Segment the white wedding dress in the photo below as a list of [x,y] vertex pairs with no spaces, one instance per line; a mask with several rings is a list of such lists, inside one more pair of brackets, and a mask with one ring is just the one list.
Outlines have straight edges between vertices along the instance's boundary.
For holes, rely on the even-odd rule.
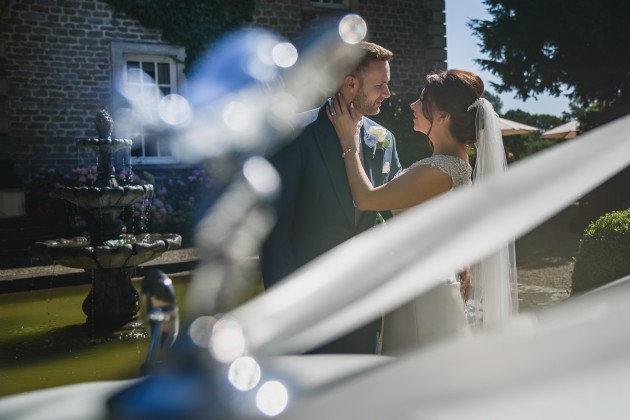
[[[460,291],[460,284],[454,271],[443,283],[395,310],[385,315],[382,339],[382,354],[395,355],[410,349],[425,345],[455,333],[466,331],[468,327],[468,323],[465,312],[465,306]],[[472,170],[468,163],[456,157],[447,155],[435,155],[412,164],[410,168],[421,165],[437,167],[452,178],[453,184],[452,189],[473,184],[471,180]]]

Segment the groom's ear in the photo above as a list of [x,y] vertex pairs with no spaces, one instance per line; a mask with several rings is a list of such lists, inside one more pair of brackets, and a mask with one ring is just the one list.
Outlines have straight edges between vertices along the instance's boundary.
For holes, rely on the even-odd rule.
[[344,79],[343,85],[349,90],[355,93],[359,86],[357,77],[351,74],[348,74]]

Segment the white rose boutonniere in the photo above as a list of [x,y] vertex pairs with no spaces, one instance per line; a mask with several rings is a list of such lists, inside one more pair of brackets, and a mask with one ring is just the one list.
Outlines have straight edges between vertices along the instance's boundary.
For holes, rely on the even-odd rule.
[[377,148],[384,150],[392,146],[393,140],[391,135],[384,127],[380,126],[372,126],[367,130],[367,134],[365,142],[369,147],[373,148],[373,158]]

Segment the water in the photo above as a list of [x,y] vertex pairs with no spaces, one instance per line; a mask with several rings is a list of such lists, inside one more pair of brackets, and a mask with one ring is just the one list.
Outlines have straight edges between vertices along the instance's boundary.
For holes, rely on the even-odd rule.
[[[81,306],[90,289],[90,285],[74,286],[5,294],[0,295],[0,396],[51,387],[89,381],[114,380],[138,377],[140,368],[146,357],[149,340],[148,334],[139,322],[123,331],[105,336],[93,336],[84,326],[86,316],[82,311]],[[173,280],[178,299],[184,295],[189,275],[174,276]],[[134,287],[139,290],[139,282],[134,282]]]

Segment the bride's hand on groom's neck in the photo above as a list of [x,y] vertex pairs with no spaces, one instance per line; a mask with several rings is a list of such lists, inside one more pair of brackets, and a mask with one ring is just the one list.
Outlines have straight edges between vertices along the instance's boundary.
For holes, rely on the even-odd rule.
[[332,105],[327,106],[327,114],[329,119],[333,125],[338,136],[341,144],[345,151],[351,149],[355,146],[355,140],[354,138],[358,131],[358,122],[361,118],[359,114],[354,110],[352,104],[348,105],[342,95],[338,93],[332,98]]
[[472,293],[472,286],[471,282],[472,274],[470,267],[466,267],[459,271],[457,275],[460,282],[460,291],[465,302],[471,297]]
[[349,117],[357,125],[360,121],[362,116],[354,107],[353,102],[348,100],[341,92],[337,92],[333,98],[333,104],[339,107],[334,109],[338,116],[346,118]]

